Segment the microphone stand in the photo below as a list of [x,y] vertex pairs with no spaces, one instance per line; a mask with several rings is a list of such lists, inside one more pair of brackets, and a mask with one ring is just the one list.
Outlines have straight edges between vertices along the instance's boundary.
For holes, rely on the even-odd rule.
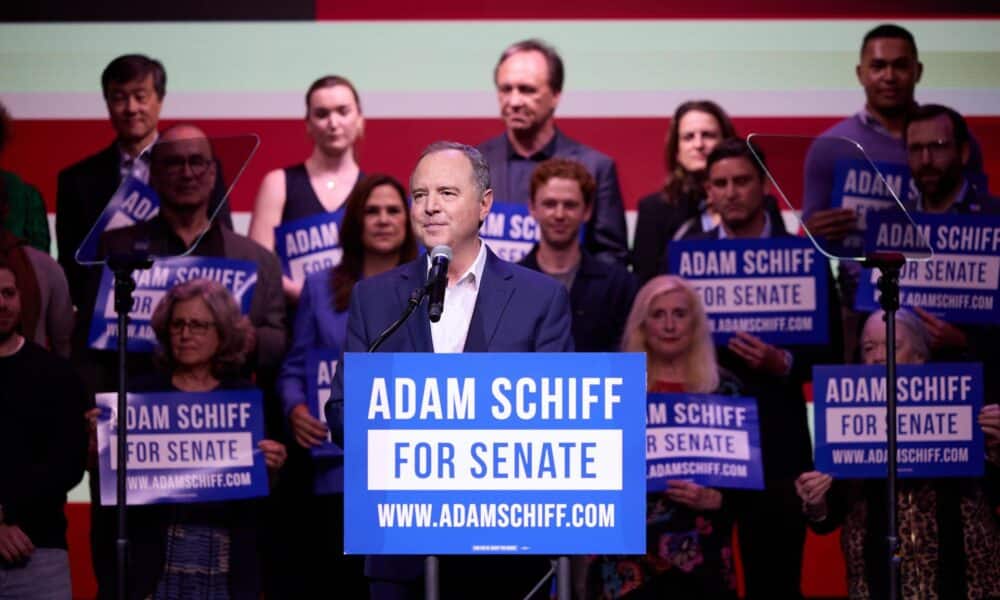
[[[407,305],[400,317],[386,328],[372,343],[368,349],[369,353],[376,352],[381,345],[406,322],[427,295],[434,282],[432,281],[415,289],[411,293]],[[439,559],[435,556],[426,556],[424,565],[425,577],[425,600],[439,600],[440,595],[439,574]]]
[[898,588],[901,558],[898,553],[899,543],[897,527],[897,501],[896,497],[897,475],[897,413],[895,316],[900,306],[899,289],[900,270],[906,261],[902,254],[877,252],[868,256],[862,261],[862,265],[869,268],[879,268],[881,275],[877,284],[880,294],[879,302],[885,314],[886,334],[887,461],[887,546],[889,593],[888,600],[895,600],[898,596]]
[[117,598],[127,598],[127,557],[128,549],[126,508],[127,504],[126,474],[127,468],[127,373],[126,362],[127,354],[128,322],[133,302],[132,292],[137,288],[133,275],[134,270],[148,269],[153,265],[148,253],[143,252],[110,255],[106,263],[114,275],[115,310],[117,317],[118,385],[117,394],[117,413],[116,500],[117,522],[116,556],[117,564]]
[[416,288],[411,293],[405,309],[401,316],[381,333],[370,345],[367,352],[371,353],[376,352],[379,347],[394,333],[405,323],[422,301],[429,291],[430,283],[426,285]]

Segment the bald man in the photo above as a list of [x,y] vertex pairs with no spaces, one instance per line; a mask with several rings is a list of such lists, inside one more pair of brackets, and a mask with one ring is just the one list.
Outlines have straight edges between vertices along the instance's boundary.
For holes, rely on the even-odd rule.
[[[151,256],[189,255],[251,261],[257,265],[258,277],[248,317],[253,326],[248,355],[248,368],[255,372],[257,385],[268,391],[283,357],[286,345],[285,306],[281,283],[281,270],[276,256],[252,240],[210,219],[209,211],[220,168],[234,168],[238,165],[227,165],[214,153],[211,140],[200,128],[180,123],[163,132],[151,151],[149,182],[161,201],[159,213],[152,220],[105,233],[101,242],[106,255],[131,250],[146,245]],[[74,359],[80,372],[94,391],[103,392],[117,389],[116,352],[89,350],[87,341],[102,270],[93,268],[88,271],[88,292],[81,308],[74,336]],[[111,597],[115,591],[114,512],[108,509],[101,509],[97,500],[96,474],[92,474],[92,553],[101,597]],[[153,372],[151,354],[129,353],[127,370],[132,379]],[[275,433],[283,416],[277,401],[265,392],[265,429]],[[143,553],[142,540],[133,542],[132,552]]]

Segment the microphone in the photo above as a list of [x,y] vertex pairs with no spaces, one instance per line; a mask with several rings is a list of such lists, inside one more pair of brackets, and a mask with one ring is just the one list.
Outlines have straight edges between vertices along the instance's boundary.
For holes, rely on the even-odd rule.
[[452,258],[452,251],[450,247],[443,245],[433,247],[430,254],[431,260],[431,266],[427,281],[427,285],[429,297],[428,312],[430,321],[435,323],[439,321],[442,315],[445,290],[447,286],[447,276],[449,264]]

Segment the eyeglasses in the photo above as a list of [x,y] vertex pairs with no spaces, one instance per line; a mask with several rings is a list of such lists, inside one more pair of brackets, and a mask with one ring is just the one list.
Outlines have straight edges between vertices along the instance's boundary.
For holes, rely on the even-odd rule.
[[189,168],[193,177],[200,177],[205,174],[212,162],[211,158],[201,155],[186,156],[169,156],[156,160],[153,167],[161,169],[170,176],[176,176],[184,172],[185,165]]
[[175,319],[169,322],[169,330],[171,334],[180,335],[186,327],[192,335],[199,336],[203,336],[207,334],[210,329],[216,324],[212,321],[208,321],[193,319],[188,320],[182,319]]
[[907,147],[907,152],[911,158],[918,158],[922,157],[925,150],[933,157],[939,157],[946,151],[952,147],[953,143],[948,140],[936,140],[925,143],[910,143]]

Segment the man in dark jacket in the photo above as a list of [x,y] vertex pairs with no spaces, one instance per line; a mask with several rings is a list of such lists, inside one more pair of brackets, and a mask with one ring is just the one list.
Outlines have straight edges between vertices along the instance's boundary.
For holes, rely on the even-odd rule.
[[[757,398],[765,482],[765,491],[743,494],[736,514],[748,599],[801,598],[801,571],[805,529],[794,484],[798,475],[812,467],[812,454],[803,384],[811,379],[811,365],[838,362],[842,352],[840,309],[832,282],[832,275],[828,275],[828,295],[829,343],[823,347],[779,348],[745,332],[736,333],[727,344],[718,348],[719,364],[742,381],[746,395]],[[706,191],[722,220],[717,227],[688,239],[756,239],[789,236],[776,227],[766,209],[764,170],[743,140],[734,139],[720,143],[708,157]]]
[[627,236],[623,202],[615,164],[612,158],[564,135],[555,124],[555,113],[562,91],[564,72],[562,59],[553,47],[540,40],[532,39],[516,42],[503,51],[494,71],[494,81],[505,127],[504,133],[483,142],[479,147],[489,166],[495,203],[529,204],[529,182],[533,169],[542,161],[555,157],[569,158],[584,164],[597,183],[592,213],[586,224],[583,246],[600,260],[625,264],[628,256]]
[[576,352],[618,352],[623,330],[637,287],[633,276],[621,266],[596,260],[580,243],[580,230],[589,219],[593,210],[596,182],[583,164],[568,159],[554,158],[541,163],[532,174],[530,211],[541,232],[541,240],[518,264],[544,273],[558,280],[569,291],[572,314],[572,331]]

